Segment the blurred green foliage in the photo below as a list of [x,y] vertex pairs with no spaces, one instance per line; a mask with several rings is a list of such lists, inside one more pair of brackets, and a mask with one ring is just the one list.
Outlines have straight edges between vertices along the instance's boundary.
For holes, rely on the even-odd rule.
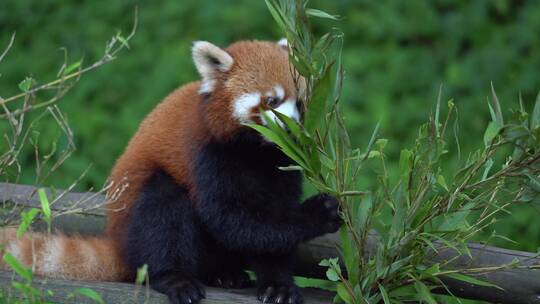
[[[519,93],[530,108],[540,87],[540,2],[533,0],[414,0],[406,1],[338,0],[332,1],[312,0],[312,6],[343,17],[339,23],[328,21],[314,24],[316,30],[326,31],[330,26],[339,26],[345,34],[344,63],[346,74],[343,98],[344,114],[354,145],[365,145],[376,123],[380,121],[382,136],[390,139],[387,150],[396,167],[400,149],[411,144],[418,126],[426,120],[435,103],[440,85],[443,84],[443,100],[453,98],[459,109],[462,157],[482,143],[482,133],[489,120],[486,100],[492,80],[504,109],[517,108]],[[0,4],[0,48],[7,44],[12,33],[16,31],[16,40],[12,50],[0,65],[0,96],[5,97],[18,93],[18,83],[29,74],[42,83],[54,78],[64,59],[64,54],[58,47],[68,48],[69,63],[83,58],[87,64],[102,57],[105,42],[120,29],[127,33],[131,28],[135,6],[139,7],[139,26],[130,51],[119,55],[119,59],[85,76],[60,104],[74,132],[78,149],[64,165],[51,176],[47,183],[60,188],[68,186],[92,163],[91,168],[77,189],[99,188],[105,181],[109,171],[143,118],[158,102],[177,86],[198,78],[190,57],[190,45],[195,40],[208,40],[222,46],[239,39],[279,39],[281,35],[262,1],[211,1],[191,0],[173,1],[155,0],[151,1],[3,0]],[[513,206],[511,215],[504,218],[495,226],[498,233],[516,240],[518,244],[503,243],[507,247],[536,251],[540,243],[540,214],[531,206]],[[20,183],[34,183],[33,152],[29,149],[22,158],[23,172]],[[43,147],[46,151],[50,146],[44,138],[56,138],[60,133],[55,123],[51,120],[39,123]],[[450,166],[459,159],[454,146],[447,160]]]

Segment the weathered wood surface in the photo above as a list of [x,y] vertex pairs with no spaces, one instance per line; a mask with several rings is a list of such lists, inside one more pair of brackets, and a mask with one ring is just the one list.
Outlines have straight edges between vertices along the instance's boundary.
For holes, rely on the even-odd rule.
[[[137,286],[133,284],[123,283],[72,281],[58,279],[36,279],[33,286],[41,290],[43,295],[46,295],[48,290],[54,291],[52,296],[44,296],[43,298],[54,303],[96,303],[79,295],[75,299],[69,300],[68,296],[78,288],[87,286],[101,295],[105,303],[117,304],[126,303],[139,303],[164,304],[168,303],[166,296],[150,289],[145,286]],[[257,303],[255,289],[233,289],[229,290],[216,288],[206,288],[206,298],[200,304],[229,304],[233,303],[238,304]],[[310,289],[304,289],[303,292],[306,304],[326,304],[331,303],[332,297],[330,293],[318,290]],[[8,296],[12,293],[15,298],[19,295],[10,288],[12,279],[17,278],[12,273],[4,271],[0,271],[0,292],[4,292]]]
[[[540,270],[520,269],[507,269],[488,273],[481,276],[482,279],[502,287],[504,290],[468,284],[463,282],[449,279],[445,281],[452,293],[465,297],[499,303],[540,303]],[[104,197],[100,195],[95,196],[87,193],[71,193],[59,200],[51,207],[55,210],[62,211],[70,208],[74,205],[79,208],[81,199],[86,199],[83,211],[55,218],[53,227],[67,233],[96,234],[101,232],[105,222],[103,216],[104,212],[101,208],[91,209],[104,203]],[[429,260],[434,262],[448,260],[452,260],[451,267],[458,269],[476,267],[496,266],[511,263],[514,259],[518,259],[522,265],[540,265],[540,260],[536,254],[505,249],[471,243],[469,247],[472,257],[460,256],[453,250],[440,251],[431,255]],[[333,257],[338,255],[336,248],[337,240],[337,235],[328,235],[314,240],[306,244],[301,245],[298,252],[297,274],[323,277],[325,269],[317,266],[319,261],[324,258]],[[19,206],[26,207],[40,207],[34,187],[0,183],[0,201],[9,201]],[[367,247],[368,253],[373,252],[377,236],[372,235]]]

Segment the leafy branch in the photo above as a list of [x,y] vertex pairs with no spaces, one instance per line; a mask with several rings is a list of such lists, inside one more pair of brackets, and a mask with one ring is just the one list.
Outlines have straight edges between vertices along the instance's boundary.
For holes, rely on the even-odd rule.
[[[303,124],[298,124],[280,113],[274,112],[285,127],[265,116],[266,125],[249,125],[273,142],[298,165],[282,168],[284,170],[302,170],[308,181],[319,191],[334,194],[341,201],[341,212],[345,225],[341,231],[341,264],[337,258],[323,261],[320,265],[328,267],[328,279],[336,282],[337,298],[346,303],[397,303],[411,301],[436,302],[432,290],[437,287],[446,288],[439,277],[444,276],[482,286],[491,286],[475,276],[480,272],[487,272],[513,267],[534,268],[538,266],[504,265],[479,269],[449,269],[449,261],[427,264],[430,253],[451,249],[463,254],[469,254],[466,242],[495,223],[498,215],[514,202],[540,202],[540,94],[530,115],[520,100],[520,108],[505,121],[498,98],[493,87],[488,103],[492,119],[483,136],[484,147],[470,154],[464,161],[451,169],[444,165],[445,156],[449,153],[447,141],[455,139],[460,155],[457,113],[457,108],[452,101],[447,102],[447,117],[443,118],[440,93],[434,111],[420,128],[414,147],[401,150],[397,181],[389,177],[385,147],[389,141],[379,137],[379,126],[375,127],[370,140],[365,149],[352,148],[339,106],[343,75],[341,60],[343,35],[337,28],[319,37],[313,37],[309,21],[312,17],[336,20],[340,18],[324,12],[307,8],[307,0],[266,0],[268,8],[290,43],[290,61],[296,71],[298,88],[302,92],[305,85]],[[359,179],[362,173],[369,174],[375,171],[379,181],[373,188],[359,190]],[[367,257],[365,248],[370,230],[378,233],[376,252]],[[454,135],[447,132],[455,115]]]

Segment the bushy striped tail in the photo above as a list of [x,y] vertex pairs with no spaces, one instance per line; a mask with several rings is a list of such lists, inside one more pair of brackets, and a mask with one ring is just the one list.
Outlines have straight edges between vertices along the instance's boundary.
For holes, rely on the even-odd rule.
[[[44,277],[96,281],[121,281],[126,279],[126,272],[118,248],[113,240],[104,236],[95,237],[66,236],[61,234],[27,233],[18,240],[16,236],[16,229],[10,228],[0,229],[0,242],[2,254],[7,252],[14,256],[20,263],[33,269],[33,273]],[[9,268],[0,257],[0,268],[7,269]]]

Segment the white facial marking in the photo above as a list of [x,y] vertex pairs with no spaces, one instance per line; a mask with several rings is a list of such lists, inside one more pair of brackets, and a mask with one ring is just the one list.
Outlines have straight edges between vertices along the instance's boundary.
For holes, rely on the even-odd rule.
[[242,95],[236,99],[233,103],[233,116],[241,122],[247,123],[248,122],[252,122],[250,117],[252,113],[253,109],[259,105],[261,101],[261,94],[257,92],[253,93],[247,93]]
[[[294,99],[288,99],[273,110],[277,112],[281,113],[290,118],[298,122],[299,122],[300,118],[300,115]],[[265,111],[265,115],[266,114],[283,128],[284,126],[282,122],[276,116],[272,111]]]
[[275,86],[274,88],[275,94],[276,92],[276,97],[278,97],[281,101],[285,96],[285,92],[283,88],[284,87],[282,87],[278,85],[279,86]]
[[281,47],[286,48],[288,48],[288,42],[286,38],[283,38],[281,39],[276,43]]

